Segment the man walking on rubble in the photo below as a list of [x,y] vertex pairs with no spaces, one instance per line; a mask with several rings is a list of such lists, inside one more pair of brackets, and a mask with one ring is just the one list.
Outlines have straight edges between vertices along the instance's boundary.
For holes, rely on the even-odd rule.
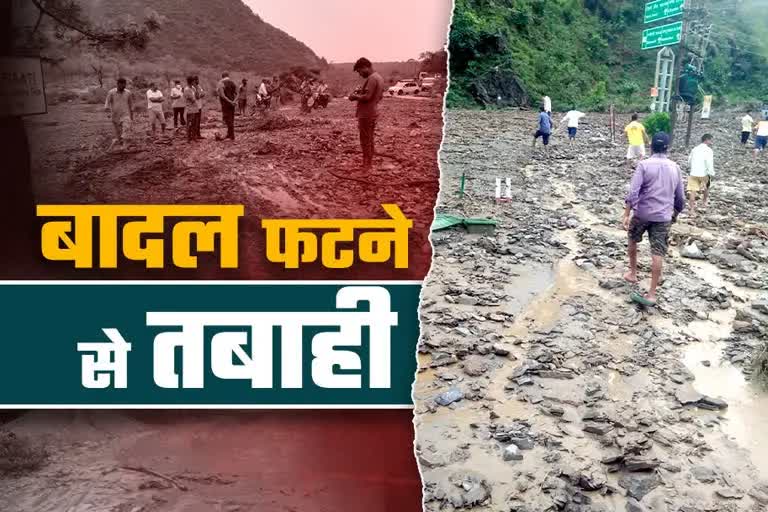
[[645,145],[649,142],[649,139],[645,128],[643,124],[639,122],[639,117],[636,113],[631,115],[631,122],[625,127],[625,131],[628,141],[628,148],[626,157],[627,161],[630,161],[645,157],[646,155]]
[[538,138],[541,137],[545,148],[549,145],[549,141],[552,129],[552,120],[550,114],[546,111],[545,106],[541,106],[538,118],[538,127],[534,135],[532,148],[535,148]]
[[756,130],[755,143],[754,155],[754,159],[757,160],[758,153],[765,152],[768,145],[768,113],[763,113],[763,120],[757,123],[755,130]]
[[127,81],[123,78],[117,79],[117,86],[109,91],[106,98],[105,106],[105,110],[110,114],[115,134],[115,138],[109,147],[110,151],[117,142],[123,148],[125,143],[125,138],[130,130],[131,123],[133,122],[133,101],[131,91],[126,89]]
[[699,192],[703,192],[702,208],[706,208],[708,200],[709,191],[711,180],[715,176],[714,165],[714,154],[711,147],[715,138],[710,134],[705,134],[701,140],[702,142],[692,150],[688,160],[690,172],[688,182],[689,206],[692,218],[696,214],[696,197]]
[[623,277],[628,282],[637,284],[637,247],[646,231],[650,242],[652,258],[651,285],[647,294],[632,293],[632,300],[646,306],[654,306],[657,300],[656,291],[661,278],[664,259],[667,253],[669,233],[671,226],[685,207],[685,200],[680,169],[678,165],[667,157],[669,145],[669,136],[662,131],[652,136],[652,156],[638,163],[626,198],[623,225],[628,232],[629,238],[628,248],[629,270]]
[[227,128],[226,139],[235,140],[234,126],[235,112],[237,104],[237,84],[229,77],[229,73],[224,72],[221,79],[218,84],[217,89],[217,94],[220,100],[222,112],[223,121]]
[[560,126],[567,122],[568,136],[571,143],[575,141],[579,125],[579,121],[587,115],[573,108],[567,112],[560,122]]
[[745,114],[741,119],[741,124],[742,128],[741,135],[741,142],[742,146],[746,146],[753,131],[754,125],[754,120],[751,115],[751,111],[747,110]]
[[384,95],[384,81],[381,75],[373,70],[373,64],[366,58],[359,58],[353,68],[365,81],[362,87],[349,96],[349,100],[357,102],[356,115],[358,122],[363,159],[363,168],[368,169],[372,168],[375,151],[375,130],[378,117],[378,105]]

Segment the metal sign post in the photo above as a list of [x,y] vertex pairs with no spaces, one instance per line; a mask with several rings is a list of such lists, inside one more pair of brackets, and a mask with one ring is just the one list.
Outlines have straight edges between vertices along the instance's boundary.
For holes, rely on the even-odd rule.
[[673,76],[676,57],[674,52],[670,48],[666,47],[660,50],[657,54],[657,59],[655,79],[654,83],[657,90],[656,109],[657,112],[669,112],[669,108],[673,90]]

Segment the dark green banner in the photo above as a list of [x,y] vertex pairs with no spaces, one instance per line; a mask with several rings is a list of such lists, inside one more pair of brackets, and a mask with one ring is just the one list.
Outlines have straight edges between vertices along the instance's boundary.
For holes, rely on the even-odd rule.
[[410,406],[416,346],[419,333],[418,312],[420,284],[413,282],[339,283],[278,282],[256,283],[179,283],[175,282],[39,283],[0,283],[1,328],[0,335],[0,408],[95,407],[312,407],[316,406],[363,407]]

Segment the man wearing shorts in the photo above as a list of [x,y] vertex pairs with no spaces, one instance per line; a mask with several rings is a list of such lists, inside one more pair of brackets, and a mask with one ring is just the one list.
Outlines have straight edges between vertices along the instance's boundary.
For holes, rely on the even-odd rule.
[[630,283],[637,283],[637,247],[646,231],[651,245],[652,262],[651,284],[648,293],[642,297],[643,302],[650,305],[656,304],[656,290],[661,278],[664,258],[667,252],[670,227],[685,206],[685,200],[680,169],[677,164],[668,158],[669,136],[662,131],[654,135],[652,142],[652,156],[638,163],[630,185],[630,189],[626,198],[623,225],[629,235],[628,252],[629,270],[623,278]]
[[543,141],[544,146],[548,146],[552,128],[552,123],[551,116],[546,111],[544,106],[541,106],[538,121],[538,128],[534,135],[533,144],[534,149],[538,138],[541,137]]
[[688,183],[689,207],[692,217],[696,213],[696,197],[699,192],[703,192],[703,198],[702,207],[706,208],[709,192],[710,181],[715,174],[714,167],[714,154],[711,147],[713,143],[713,136],[710,134],[706,134],[701,138],[701,143],[692,150],[688,160],[690,172]]
[[755,147],[754,156],[756,161],[758,153],[765,151],[768,144],[768,115],[765,115],[763,120],[758,123],[756,129]]
[[560,127],[562,124],[567,122],[568,136],[571,143],[575,140],[577,133],[579,125],[579,121],[585,116],[585,114],[573,108],[567,112],[560,122]]
[[117,143],[124,147],[124,140],[130,129],[130,125],[133,120],[133,101],[131,91],[126,89],[127,81],[123,78],[117,79],[117,87],[110,90],[107,95],[105,105],[105,110],[111,115],[111,119],[116,137],[110,146],[110,149]]
[[646,156],[645,146],[648,142],[648,136],[644,126],[638,121],[638,114],[634,113],[631,118],[631,122],[625,127],[625,132],[627,136],[629,146],[626,157],[628,161],[639,159]]

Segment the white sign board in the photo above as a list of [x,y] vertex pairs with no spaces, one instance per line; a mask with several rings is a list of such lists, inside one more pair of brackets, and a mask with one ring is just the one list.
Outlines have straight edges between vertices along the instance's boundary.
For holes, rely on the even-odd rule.
[[46,113],[47,109],[41,60],[37,58],[15,57],[0,57],[0,117],[32,115]]
[[713,98],[710,94],[703,97],[703,104],[701,116],[702,119],[708,119],[710,118],[712,102]]

